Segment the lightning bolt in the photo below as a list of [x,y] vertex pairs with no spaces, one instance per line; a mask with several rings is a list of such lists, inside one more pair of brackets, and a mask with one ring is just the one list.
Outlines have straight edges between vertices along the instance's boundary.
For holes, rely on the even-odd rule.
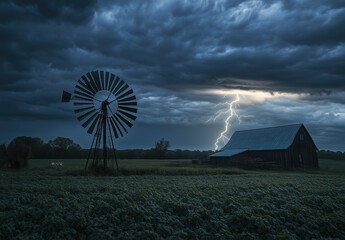
[[218,150],[219,149],[219,145],[221,142],[222,140],[225,144],[229,139],[226,135],[231,127],[231,121],[234,117],[235,118],[239,121],[239,124],[241,122],[241,118],[240,117],[237,113],[236,111],[236,107],[240,100],[239,96],[237,93],[235,99],[232,100],[225,103],[227,105],[228,109],[225,111],[218,111],[216,114],[216,116],[208,120],[207,122],[212,121],[210,120],[214,121],[223,115],[227,115],[227,116],[224,122],[224,127],[223,131],[219,134],[219,136],[214,144],[215,148],[215,150]]

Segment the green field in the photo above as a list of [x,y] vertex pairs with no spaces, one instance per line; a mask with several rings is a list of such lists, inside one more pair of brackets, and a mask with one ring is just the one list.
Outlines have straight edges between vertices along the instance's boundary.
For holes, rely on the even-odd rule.
[[[217,174],[235,174],[248,173],[248,171],[241,169],[230,167],[225,168],[199,164],[192,164],[192,160],[188,159],[176,160],[161,160],[139,159],[122,159],[118,161],[119,167],[119,175],[194,175]],[[31,159],[29,165],[30,169],[35,173],[38,171],[55,175],[57,174],[78,175],[85,175],[84,169],[86,160],[84,159],[60,159],[62,160]],[[50,168],[50,162],[62,162],[64,167],[58,170]]]
[[[315,171],[250,171],[228,168],[221,169],[208,166],[193,165],[189,160],[180,161],[168,160],[124,160],[119,163],[122,168],[147,173],[151,173],[147,169],[156,169],[153,175],[111,176],[106,177],[86,176],[72,176],[68,173],[83,167],[84,160],[64,160],[65,170],[48,169],[49,160],[35,160],[30,163],[31,169],[17,172],[11,171],[0,171],[0,239],[162,239],[318,239],[322,238],[335,239],[345,239],[345,162],[326,160],[320,160],[320,169]],[[163,176],[164,171],[175,176]],[[200,176],[183,176],[190,173]]]
[[[178,165],[182,165],[186,166],[191,165],[191,160],[161,160],[141,159],[120,159],[118,161],[119,167],[124,168],[155,168],[170,167]],[[64,164],[64,168],[68,170],[84,169],[86,161],[85,159],[58,159],[54,160],[40,159],[30,159],[29,165],[31,169],[36,169],[49,168],[51,162],[61,162]]]
[[[190,159],[166,160],[140,159],[120,159],[118,163],[120,169],[124,170],[132,175],[152,174],[165,175],[190,175],[197,174],[195,175],[214,174],[229,174],[254,173],[257,171],[250,171],[232,167],[216,167],[211,165],[195,164],[194,165]],[[51,174],[82,173],[84,169],[86,161],[85,159],[56,159],[52,160],[42,159],[31,159],[29,162],[29,169],[35,172],[40,171]],[[319,162],[320,168],[317,170],[311,170],[305,169],[304,172],[324,174],[345,174],[345,161],[320,159]],[[63,162],[63,168],[58,170],[50,168],[50,162]],[[297,170],[300,172],[304,170]],[[277,171],[281,173],[281,170]]]

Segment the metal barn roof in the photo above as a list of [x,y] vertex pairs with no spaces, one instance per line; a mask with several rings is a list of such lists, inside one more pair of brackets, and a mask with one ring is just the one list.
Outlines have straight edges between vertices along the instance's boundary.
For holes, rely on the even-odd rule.
[[228,143],[223,147],[222,151],[226,150],[235,149],[258,150],[270,150],[287,149],[292,144],[295,137],[298,131],[303,125],[301,124],[283,126],[258,129],[240,131],[236,131],[232,136]]
[[218,152],[214,154],[212,154],[212,157],[230,157],[246,151],[249,149],[231,149],[229,150],[225,150]]

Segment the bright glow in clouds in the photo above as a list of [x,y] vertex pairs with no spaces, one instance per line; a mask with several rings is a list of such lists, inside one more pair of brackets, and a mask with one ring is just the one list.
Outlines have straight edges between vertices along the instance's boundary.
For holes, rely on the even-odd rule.
[[227,90],[223,89],[216,89],[212,90],[207,90],[206,93],[211,94],[226,96],[230,96],[237,95],[241,96],[241,105],[249,105],[263,103],[268,99],[287,98],[296,100],[300,98],[300,97],[307,96],[307,94],[286,93],[282,92],[273,92],[255,91],[245,90],[231,89]]

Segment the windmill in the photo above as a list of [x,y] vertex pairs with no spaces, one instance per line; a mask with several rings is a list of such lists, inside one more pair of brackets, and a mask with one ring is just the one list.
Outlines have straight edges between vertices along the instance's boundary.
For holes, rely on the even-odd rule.
[[62,98],[62,102],[73,102],[74,110],[78,120],[85,129],[87,129],[87,133],[94,135],[85,166],[85,171],[89,168],[98,169],[103,167],[104,172],[108,167],[108,161],[112,160],[112,168],[114,168],[114,159],[116,163],[116,168],[118,171],[118,164],[116,154],[116,149],[114,143],[114,139],[121,137],[128,133],[128,129],[132,127],[136,118],[137,108],[137,102],[133,90],[121,79],[117,76],[109,72],[96,70],[87,73],[78,80],[73,94],[63,90]]

